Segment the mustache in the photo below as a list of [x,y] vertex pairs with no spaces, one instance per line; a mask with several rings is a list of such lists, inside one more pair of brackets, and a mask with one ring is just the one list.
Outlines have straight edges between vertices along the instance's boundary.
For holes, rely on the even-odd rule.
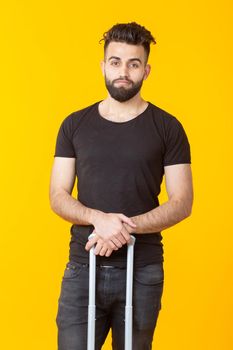
[[113,83],[120,80],[124,80],[129,82],[132,83],[132,81],[126,78],[121,78],[113,80]]

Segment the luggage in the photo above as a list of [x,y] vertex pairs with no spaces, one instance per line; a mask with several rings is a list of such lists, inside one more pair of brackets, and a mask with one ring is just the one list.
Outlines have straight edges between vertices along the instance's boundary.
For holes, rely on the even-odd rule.
[[[125,350],[132,350],[132,331],[133,327],[132,320],[133,309],[132,305],[133,287],[133,269],[134,251],[135,237],[131,235],[131,240],[127,248],[127,267],[126,274],[127,272],[126,285],[126,293],[125,316]],[[87,350],[95,350],[95,314],[96,308],[95,304],[96,284],[96,257],[94,253],[94,247],[91,247],[89,254],[89,293],[88,316],[88,331]],[[89,239],[93,238],[94,234],[92,234],[87,238]]]

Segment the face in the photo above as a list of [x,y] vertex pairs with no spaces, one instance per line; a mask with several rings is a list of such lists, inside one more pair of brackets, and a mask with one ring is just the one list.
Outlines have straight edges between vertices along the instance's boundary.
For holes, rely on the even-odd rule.
[[130,45],[126,43],[116,42],[110,42],[107,48],[105,56],[105,60],[101,61],[101,67],[105,80],[105,84],[108,91],[111,97],[120,102],[124,102],[129,100],[137,94],[138,94],[142,86],[144,80],[148,77],[150,70],[150,65],[146,64],[146,53],[144,47],[141,45]]

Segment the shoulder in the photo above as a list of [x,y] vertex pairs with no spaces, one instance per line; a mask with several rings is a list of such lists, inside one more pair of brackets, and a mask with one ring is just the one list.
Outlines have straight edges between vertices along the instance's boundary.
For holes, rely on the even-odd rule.
[[63,122],[70,123],[71,123],[79,119],[79,120],[90,113],[93,113],[94,109],[95,109],[97,104],[99,103],[99,101],[75,111],[74,111],[69,114],[64,118]]
[[184,132],[184,128],[181,122],[176,116],[164,109],[150,102],[150,110],[152,115],[153,121],[156,126],[160,131],[161,135],[163,135],[163,138],[166,140],[172,135]]
[[158,122],[162,122],[164,125],[168,125],[173,123],[175,124],[180,122],[177,117],[172,114],[166,110],[156,105],[151,102],[149,102],[150,104],[150,110],[151,110],[154,117]]
[[82,121],[90,115],[93,115],[93,113],[96,107],[97,103],[99,103],[99,101],[75,111],[74,111],[68,114],[62,121],[62,126],[70,133],[74,132],[74,131],[82,122]]
[[190,146],[188,138],[185,130],[181,122],[177,117],[165,110],[151,103],[151,109],[153,116],[153,121],[162,136],[164,142],[165,148],[163,163],[164,166],[187,163],[191,163],[191,157]]

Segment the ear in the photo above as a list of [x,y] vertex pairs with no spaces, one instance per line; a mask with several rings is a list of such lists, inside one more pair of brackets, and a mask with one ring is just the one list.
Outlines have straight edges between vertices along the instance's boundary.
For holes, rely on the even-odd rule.
[[104,72],[105,64],[104,60],[101,60],[100,64],[102,73],[104,77]]
[[151,70],[151,66],[148,64],[147,63],[145,67],[144,80],[146,80],[149,75]]

